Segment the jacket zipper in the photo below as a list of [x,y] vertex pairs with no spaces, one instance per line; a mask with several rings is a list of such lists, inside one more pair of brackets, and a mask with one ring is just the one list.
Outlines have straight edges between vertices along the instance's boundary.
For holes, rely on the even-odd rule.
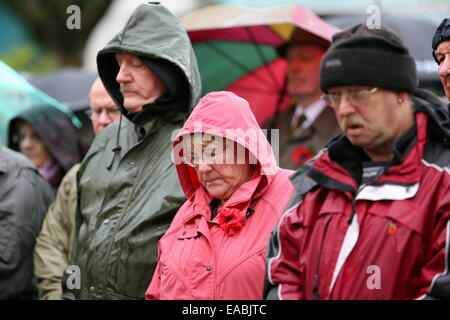
[[[350,200],[352,207],[352,211],[350,216],[347,222],[349,228],[351,225],[356,214],[356,198],[357,196],[360,192],[366,185],[364,184],[362,185],[360,185],[357,190],[349,200]],[[331,286],[330,289],[329,294],[331,295],[332,290]],[[343,269],[343,266],[342,267]],[[334,285],[333,286],[334,288]]]
[[[330,218],[327,222],[322,240],[322,241],[319,253],[319,259],[317,268],[316,273],[314,278],[313,293],[313,299],[316,300],[320,300],[320,296],[318,290],[319,279],[319,275],[320,263],[322,254],[323,246],[329,223],[331,220],[331,216]],[[348,220],[348,226],[350,226],[356,213],[356,198],[360,191],[366,185],[361,185],[358,189],[353,195],[350,199],[352,206],[352,211],[351,215]]]
[[356,198],[357,196],[363,188],[367,186],[367,184],[363,184],[359,186],[356,192],[350,200],[351,200],[352,206],[352,213],[348,221],[348,225],[350,226],[356,213]]
[[313,299],[316,300],[320,300],[319,291],[318,293],[319,276],[320,264],[322,253],[324,241],[327,233],[328,227],[332,217],[330,216],[325,226],[325,229],[322,238],[321,247],[320,245],[319,257],[316,272],[314,279],[313,292]]

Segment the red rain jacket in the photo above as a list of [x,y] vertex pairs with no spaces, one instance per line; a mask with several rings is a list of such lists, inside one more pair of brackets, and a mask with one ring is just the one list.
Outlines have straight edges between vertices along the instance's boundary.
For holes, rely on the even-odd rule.
[[[264,296],[268,299],[387,299],[450,298],[449,252],[450,240],[450,211],[449,168],[450,158],[448,120],[448,109],[442,108],[447,115],[446,123],[447,128],[434,136],[443,138],[447,145],[431,139],[427,124],[432,121],[431,127],[436,128],[439,121],[421,111],[416,114],[416,125],[394,147],[397,162],[388,168],[374,183],[358,186],[354,177],[361,153],[343,136],[331,143],[323,153],[292,177],[297,192],[291,200],[286,211],[271,238],[268,251],[268,265]],[[423,100],[416,100],[416,105],[425,104]]]
[[[187,200],[177,213],[169,229],[159,242],[158,264],[151,283],[146,293],[146,299],[261,299],[264,279],[266,249],[270,233],[279,221],[282,212],[294,189],[287,177],[294,172],[278,168],[270,145],[258,125],[245,100],[229,92],[215,92],[207,95],[201,100],[179,133],[174,143],[174,158],[181,185]],[[245,225],[237,234],[230,236],[220,227],[217,215],[212,221],[209,205],[212,199],[198,181],[194,169],[180,162],[181,150],[180,136],[194,132],[204,132],[221,136],[239,143],[256,156],[258,163],[257,174],[249,181],[245,183],[225,202],[224,207],[237,209],[240,214],[245,215],[250,207],[254,211],[246,220]]]

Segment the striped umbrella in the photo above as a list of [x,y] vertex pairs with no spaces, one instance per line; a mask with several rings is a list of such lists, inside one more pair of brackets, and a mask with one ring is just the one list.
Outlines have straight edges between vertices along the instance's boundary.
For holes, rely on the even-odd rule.
[[258,122],[262,124],[278,110],[285,108],[289,103],[290,99],[285,93],[286,61],[277,56],[275,48],[288,40],[295,27],[302,29],[306,33],[330,41],[333,34],[340,29],[328,24],[306,8],[300,5],[295,5],[267,8],[247,8],[225,5],[216,5],[200,9],[184,16],[181,20],[189,35],[197,58],[202,79],[202,93],[205,94],[211,91],[224,90],[232,91],[248,100]]

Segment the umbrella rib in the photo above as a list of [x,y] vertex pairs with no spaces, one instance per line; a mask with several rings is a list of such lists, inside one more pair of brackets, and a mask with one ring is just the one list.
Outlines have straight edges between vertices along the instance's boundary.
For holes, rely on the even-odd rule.
[[264,63],[263,65],[269,74],[271,79],[272,79],[273,85],[274,83],[276,87],[279,87],[279,84],[274,73],[273,74],[272,68],[267,65],[268,64],[268,60],[264,55],[259,44],[257,43],[255,38],[250,28],[246,27],[245,29],[249,37],[254,44],[255,46],[256,51],[258,55],[263,62]]
[[262,83],[265,83],[269,85],[273,85],[271,83],[266,81],[266,79],[258,75],[254,74],[252,70],[248,68],[235,59],[230,55],[229,54],[218,47],[213,43],[212,44],[211,42],[207,44],[214,50],[225,58],[229,60],[238,67],[240,68],[250,75],[254,77],[259,79]]

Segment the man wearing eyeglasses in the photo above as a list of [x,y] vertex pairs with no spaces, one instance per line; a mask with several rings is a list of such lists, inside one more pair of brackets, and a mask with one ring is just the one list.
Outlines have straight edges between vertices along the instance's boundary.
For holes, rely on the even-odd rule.
[[328,104],[333,107],[343,134],[332,140],[318,157],[296,172],[292,179],[296,191],[270,241],[267,259],[267,273],[264,295],[269,299],[450,299],[449,251],[450,247],[450,147],[450,119],[447,106],[431,93],[417,88],[417,75],[414,61],[398,36],[386,28],[370,29],[361,24],[336,34],[330,47],[321,62],[321,86]]
[[339,134],[340,130],[332,109],[320,98],[322,94],[319,81],[319,70],[321,58],[329,45],[328,41],[296,27],[293,32],[289,41],[277,47],[277,54],[287,61],[286,92],[295,99],[295,103],[287,109],[277,113],[262,127],[270,129],[279,129],[279,135],[280,167],[295,170],[315,155],[330,139]]
[[121,114],[120,111],[104,87],[99,77],[93,84],[90,93],[90,109],[88,114],[91,119],[93,128],[95,134],[97,134],[104,128],[111,123],[120,119]]
[[[44,220],[41,231],[37,239],[34,254],[34,272],[37,278],[39,298],[45,300],[59,300],[62,296],[62,290],[61,281],[64,270],[69,264],[69,260],[72,250],[75,228],[75,217],[77,198],[77,193],[76,176],[81,164],[75,164],[67,173],[63,179],[57,193],[57,197],[55,201],[49,208]],[[92,85],[89,97],[90,99],[90,108],[89,113],[95,135],[112,122],[119,120],[121,113],[108,93],[101,82],[100,78],[97,78]]]

